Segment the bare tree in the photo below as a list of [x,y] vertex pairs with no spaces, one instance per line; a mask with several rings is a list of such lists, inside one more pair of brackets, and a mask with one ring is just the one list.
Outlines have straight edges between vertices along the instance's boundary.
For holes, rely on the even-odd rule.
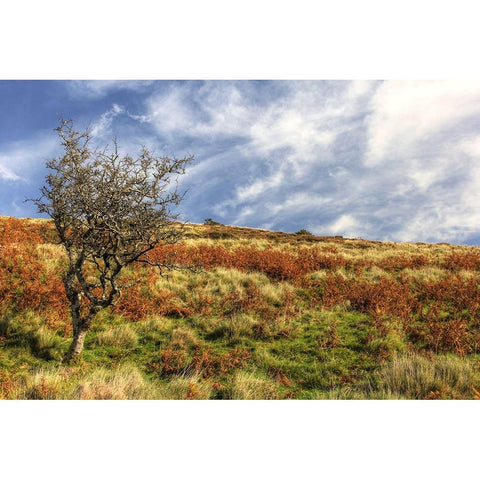
[[117,303],[123,289],[134,286],[121,281],[119,275],[123,268],[135,262],[145,263],[162,269],[174,266],[169,264],[161,264],[149,258],[149,254],[157,245],[177,243],[182,233],[182,228],[171,208],[181,201],[182,197],[177,190],[178,176],[184,174],[186,166],[194,157],[180,159],[156,156],[144,147],[136,158],[119,155],[116,140],[112,149],[99,150],[90,146],[91,137],[88,131],[81,133],[74,130],[72,121],[61,121],[57,129],[65,154],[46,163],[51,172],[46,176],[46,183],[41,189],[42,196],[34,201],[40,212],[48,214],[53,220],[61,242],[67,251],[68,267],[63,278],[66,294],[71,306],[71,319],[73,326],[73,342],[64,357],[65,364],[81,356],[86,335],[98,311]]

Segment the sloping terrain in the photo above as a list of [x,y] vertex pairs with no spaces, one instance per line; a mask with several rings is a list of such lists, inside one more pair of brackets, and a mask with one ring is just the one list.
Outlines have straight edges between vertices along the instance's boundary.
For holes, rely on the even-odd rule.
[[99,314],[87,338],[82,364],[66,367],[60,361],[70,341],[71,331],[61,277],[65,258],[50,221],[0,217],[0,399],[338,399],[361,398],[470,399],[480,396],[479,351],[480,343],[480,248],[441,244],[381,242],[285,233],[219,225],[187,225],[183,244],[157,249],[158,258],[173,258],[184,267],[160,278],[155,271],[140,267],[130,268],[125,274],[143,283],[125,292],[117,306]]

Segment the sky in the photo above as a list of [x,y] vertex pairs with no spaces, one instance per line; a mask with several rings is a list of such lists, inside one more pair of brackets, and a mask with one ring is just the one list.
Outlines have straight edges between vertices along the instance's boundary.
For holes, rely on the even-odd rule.
[[60,117],[71,119],[79,129],[89,128],[97,145],[106,145],[116,136],[122,152],[135,155],[144,144],[160,155],[180,157],[194,155],[195,159],[180,182],[180,189],[187,192],[179,211],[185,221],[201,223],[208,217],[222,223],[290,232],[306,229],[315,234],[395,241],[442,242],[480,245],[480,81],[443,80],[329,81],[171,81],[99,81],[25,81],[1,80],[0,85],[0,214],[21,217],[39,217],[33,204],[24,202],[25,198],[37,196],[46,174],[45,161],[62,153],[55,129]]

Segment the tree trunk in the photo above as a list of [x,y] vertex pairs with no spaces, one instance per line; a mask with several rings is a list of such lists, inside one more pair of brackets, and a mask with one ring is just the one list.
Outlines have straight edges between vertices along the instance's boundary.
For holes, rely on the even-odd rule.
[[84,344],[85,337],[87,333],[88,329],[79,329],[74,332],[73,340],[68,350],[63,359],[63,363],[68,364],[72,363],[79,359],[82,353]]
[[75,270],[71,269],[65,278],[64,283],[67,296],[71,304],[71,317],[73,328],[73,339],[68,351],[66,353],[63,358],[63,364],[69,364],[75,362],[80,358],[83,351],[84,341],[87,333],[95,316],[102,308],[101,306],[97,304],[91,305],[87,314],[82,317],[81,312],[81,296],[74,286],[74,280]]

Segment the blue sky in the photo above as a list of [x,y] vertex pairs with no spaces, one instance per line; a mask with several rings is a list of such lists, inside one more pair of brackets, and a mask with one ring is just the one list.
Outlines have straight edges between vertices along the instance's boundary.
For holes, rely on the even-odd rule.
[[181,182],[181,187],[189,190],[180,210],[185,220],[202,223],[208,216],[223,223],[287,231],[305,228],[319,235],[340,235],[382,240],[440,242],[480,244],[480,81],[97,81],[3,81],[0,85],[0,215],[37,216],[34,205],[22,202],[27,197],[36,196],[45,176],[44,161],[61,153],[54,129],[59,115],[72,119],[79,128],[89,127],[100,145],[106,144],[116,135],[123,151],[134,155],[143,144],[155,148],[156,153],[181,157],[192,153],[196,159]]

